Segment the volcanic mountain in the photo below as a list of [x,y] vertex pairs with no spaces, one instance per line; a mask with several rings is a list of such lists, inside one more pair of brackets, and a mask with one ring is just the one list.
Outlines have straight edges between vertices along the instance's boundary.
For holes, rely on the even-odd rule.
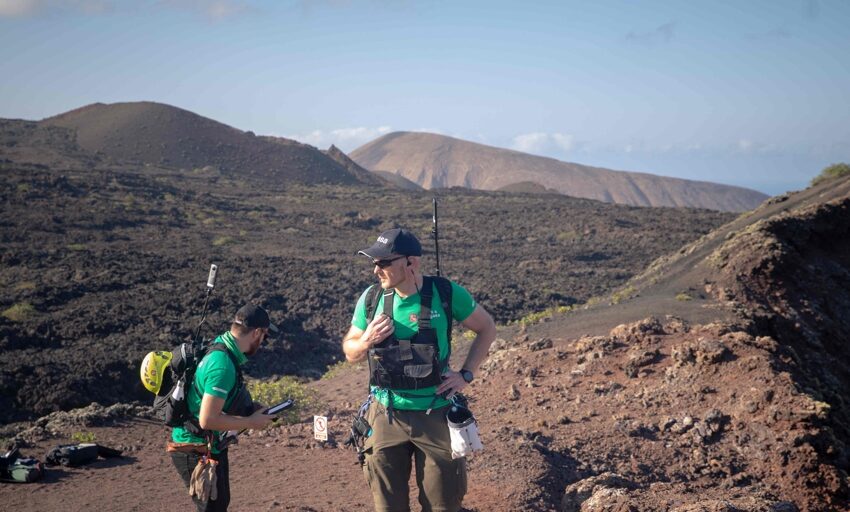
[[427,188],[439,188],[457,186],[487,190],[496,190],[516,184],[531,182],[541,189],[550,189],[571,196],[637,206],[683,206],[728,211],[742,211],[754,208],[769,196],[756,191],[727,185],[665,177],[642,173],[616,171],[572,163],[479,144],[442,135],[418,132],[394,132],[381,137],[353,151],[350,156],[359,164],[373,171],[385,171],[398,174]]
[[75,131],[77,144],[82,148],[97,155],[105,156],[115,161],[184,168],[191,170],[211,166],[227,174],[238,176],[248,174],[272,179],[305,183],[331,183],[346,184],[365,183],[377,185],[383,182],[368,173],[353,174],[348,169],[314,147],[279,137],[257,136],[252,132],[245,132],[176,107],[152,102],[106,104],[96,103],[42,120],[41,125],[70,128]]

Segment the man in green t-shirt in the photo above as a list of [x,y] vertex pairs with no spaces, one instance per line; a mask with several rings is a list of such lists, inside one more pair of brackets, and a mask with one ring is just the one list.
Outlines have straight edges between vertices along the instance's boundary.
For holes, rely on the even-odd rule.
[[216,499],[202,500],[193,495],[193,500],[198,511],[226,511],[230,501],[229,466],[226,448],[218,449],[214,444],[228,431],[239,431],[245,429],[263,430],[273,420],[273,416],[264,414],[265,408],[250,401],[250,395],[241,383],[239,367],[246,362],[248,356],[254,355],[270,332],[277,333],[278,329],[270,320],[267,312],[259,306],[247,304],[236,313],[229,330],[216,338],[212,345],[221,344],[225,349],[210,349],[199,363],[192,383],[187,383],[185,390],[189,412],[204,431],[199,436],[182,427],[174,427],[167,449],[178,472],[187,487],[199,460],[209,450],[211,458],[216,461]]
[[453,459],[446,415],[449,398],[466,387],[485,358],[496,334],[495,323],[485,309],[478,305],[464,288],[451,281],[451,316],[477,334],[459,372],[449,369],[448,313],[444,308],[437,279],[420,273],[422,248],[416,237],[404,228],[381,232],[374,245],[359,252],[371,259],[381,288],[372,318],[367,318],[367,300],[375,294],[368,289],[358,300],[349,330],[342,342],[347,361],[354,362],[368,359],[372,402],[365,416],[373,431],[364,443],[364,473],[378,511],[410,511],[408,483],[412,467],[411,454],[415,465],[419,499],[423,511],[458,511],[467,489],[465,458]]

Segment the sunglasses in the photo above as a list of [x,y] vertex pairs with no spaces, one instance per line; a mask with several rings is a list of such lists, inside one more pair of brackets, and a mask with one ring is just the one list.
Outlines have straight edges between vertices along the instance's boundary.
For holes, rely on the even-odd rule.
[[378,267],[383,269],[389,267],[394,261],[407,257],[403,255],[394,258],[377,260],[373,260],[373,264]]

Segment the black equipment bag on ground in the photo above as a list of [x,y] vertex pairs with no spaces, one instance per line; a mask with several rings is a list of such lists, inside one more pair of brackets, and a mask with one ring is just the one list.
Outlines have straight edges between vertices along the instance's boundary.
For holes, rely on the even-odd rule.
[[61,465],[71,467],[84,465],[94,461],[99,457],[108,458],[121,457],[123,451],[110,448],[94,443],[82,443],[80,444],[69,444],[59,445],[52,449],[46,454],[45,459],[48,465]]
[[50,450],[45,457],[46,463],[51,466],[60,465],[71,467],[81,466],[89,463],[97,459],[98,455],[98,445],[94,443],[83,443],[81,444],[70,444],[60,445]]

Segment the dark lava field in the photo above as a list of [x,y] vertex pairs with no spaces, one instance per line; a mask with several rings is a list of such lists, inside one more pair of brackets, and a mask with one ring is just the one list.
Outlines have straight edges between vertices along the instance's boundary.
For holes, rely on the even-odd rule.
[[[247,373],[257,378],[291,373],[312,380],[341,358],[339,344],[359,293],[372,282],[371,265],[355,251],[371,243],[379,231],[403,225],[418,233],[425,248],[426,268],[434,266],[433,242],[430,238],[433,192],[399,191],[363,185],[287,185],[257,178],[239,178],[210,167],[188,170],[143,166],[95,165],[88,169],[0,161],[0,242],[0,422],[19,421],[96,402],[106,404],[150,399],[138,380],[138,364],[147,351],[170,347],[191,337],[200,318],[210,263],[220,267],[203,334],[211,337],[225,328],[231,314],[246,300],[264,304],[284,333],[270,343],[250,362]],[[731,214],[700,210],[628,207],[560,196],[450,189],[436,191],[440,204],[440,245],[443,274],[463,283],[502,325],[548,308],[571,305],[607,295],[652,262],[734,218]]]

